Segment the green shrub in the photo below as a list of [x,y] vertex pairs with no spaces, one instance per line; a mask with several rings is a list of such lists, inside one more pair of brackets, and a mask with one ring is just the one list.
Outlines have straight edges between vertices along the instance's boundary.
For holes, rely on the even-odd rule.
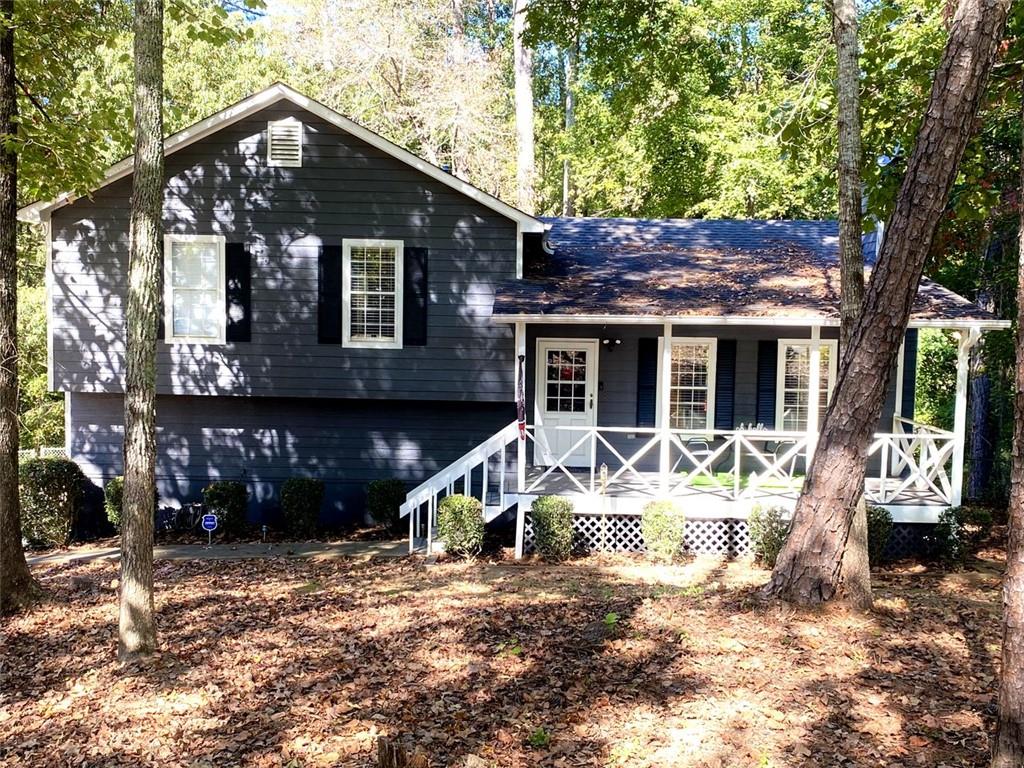
[[562,560],[568,558],[572,551],[573,541],[573,506],[571,501],[565,498],[553,496],[543,496],[534,500],[531,506],[531,516],[537,551],[543,558],[551,560]]
[[230,536],[239,536],[245,533],[246,527],[246,514],[248,499],[248,492],[245,484],[237,481],[222,480],[213,482],[202,490],[204,506],[207,512],[218,515],[218,528]]
[[324,497],[325,488],[323,480],[314,478],[296,477],[288,479],[283,485],[281,492],[281,507],[285,530],[289,535],[309,537],[315,534]]
[[123,503],[124,477],[118,476],[108,481],[104,488],[104,507],[107,519],[115,527],[120,528]]
[[641,524],[643,538],[647,552],[660,559],[670,561],[681,553],[684,545],[685,516],[672,501],[651,501],[643,508]]
[[765,509],[759,505],[755,505],[748,519],[748,530],[755,557],[768,568],[773,568],[789,534],[790,522],[784,509],[776,506]]
[[[123,508],[124,482],[123,476],[117,476],[108,481],[104,488],[104,508],[108,521],[117,528],[120,528]],[[159,509],[159,492],[154,489],[154,509]]]
[[443,498],[438,507],[438,534],[444,542],[446,551],[455,555],[472,556],[478,553],[481,549],[484,537],[484,522],[481,502],[473,497],[457,494]]
[[36,458],[21,462],[19,470],[19,490],[21,509],[22,533],[31,543],[56,546],[63,546],[69,543],[81,501],[84,495],[85,477],[76,463],[66,458]]
[[406,485],[402,480],[395,478],[373,480],[367,486],[367,510],[373,520],[379,524],[386,526],[390,531],[398,531],[400,527],[399,508],[405,501],[407,493]]
[[991,512],[984,507],[960,507],[946,509],[941,512],[937,523],[930,533],[925,536],[925,552],[926,556],[939,561],[947,567],[957,567],[988,538],[993,523]]
[[891,514],[882,507],[867,505],[868,549],[869,565],[882,563],[886,546],[890,537],[893,523]]

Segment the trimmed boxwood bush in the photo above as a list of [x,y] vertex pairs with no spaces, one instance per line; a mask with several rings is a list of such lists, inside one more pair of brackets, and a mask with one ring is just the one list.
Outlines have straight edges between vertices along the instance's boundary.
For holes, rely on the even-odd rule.
[[443,540],[447,553],[463,556],[473,556],[481,550],[484,537],[484,522],[481,502],[475,498],[459,494],[454,494],[443,499],[438,506],[438,535]]
[[788,536],[790,528],[790,520],[786,519],[786,513],[784,509],[776,506],[765,509],[759,505],[755,505],[748,518],[748,529],[751,543],[756,559],[769,568],[774,568],[779,554]]
[[[120,529],[123,506],[124,482],[123,476],[117,476],[108,481],[104,488],[104,508],[107,519],[116,528]],[[159,492],[154,490],[154,509],[159,509]]]
[[405,500],[407,493],[406,485],[402,480],[395,478],[373,480],[367,486],[367,510],[373,520],[379,524],[388,527],[392,532],[400,529],[399,507]]
[[245,533],[246,525],[246,512],[248,500],[248,490],[243,482],[222,480],[213,482],[202,490],[204,506],[207,512],[218,515],[218,528],[230,536],[239,536]]
[[682,552],[684,544],[685,526],[685,518],[681,510],[671,501],[651,501],[642,510],[641,528],[646,550],[649,554],[659,559],[670,561]]
[[325,491],[324,481],[316,478],[297,477],[288,479],[282,486],[281,495],[281,507],[285,530],[289,535],[309,537],[315,535]]
[[892,515],[882,507],[867,505],[868,549],[869,565],[881,564],[885,550],[890,537],[892,528]]
[[572,551],[573,541],[573,506],[571,501],[563,497],[551,496],[543,496],[534,500],[531,506],[531,516],[537,551],[543,558],[551,560],[562,560],[568,558]]
[[19,469],[19,490],[20,496],[22,532],[26,539],[35,544],[61,546],[68,545],[84,493],[85,477],[76,463],[67,458],[34,458],[21,462]]

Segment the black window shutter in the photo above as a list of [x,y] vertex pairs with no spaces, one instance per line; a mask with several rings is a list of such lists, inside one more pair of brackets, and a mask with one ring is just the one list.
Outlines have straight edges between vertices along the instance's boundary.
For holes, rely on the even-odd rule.
[[657,390],[658,370],[658,338],[639,338],[638,343],[636,427],[656,427]]
[[903,379],[902,415],[907,418],[913,418],[915,407],[916,372],[918,345],[918,329],[910,329],[906,332],[905,341]]
[[777,423],[775,418],[778,356],[778,342],[774,340],[763,340],[758,342],[757,379],[757,397],[756,418],[758,423],[762,424],[768,429],[774,429]]
[[320,248],[318,271],[318,342],[323,343],[341,343],[343,331],[342,319],[343,315],[342,276],[343,251],[341,245],[324,245]]
[[163,246],[161,242],[157,278],[158,293],[157,306],[156,335],[157,340],[164,340],[166,335],[165,326],[164,276],[164,261]]
[[715,383],[715,402],[714,425],[715,429],[732,429],[734,425],[736,346],[736,340],[730,339],[720,339],[717,343],[716,378]]
[[428,249],[423,247],[406,247],[404,251],[403,322],[403,346],[425,346],[427,342],[428,310],[429,299],[428,286]]
[[226,243],[226,342],[251,342],[251,256],[243,243]]

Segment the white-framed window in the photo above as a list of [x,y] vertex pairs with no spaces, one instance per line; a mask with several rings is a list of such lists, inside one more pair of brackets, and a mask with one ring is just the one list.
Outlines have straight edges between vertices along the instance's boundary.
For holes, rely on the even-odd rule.
[[[701,431],[713,430],[714,424],[715,374],[717,351],[717,338],[678,337],[672,340],[671,369],[669,380],[669,426],[674,429]],[[658,415],[661,414],[660,398],[665,395],[659,391]],[[665,341],[661,340],[659,344],[659,365],[662,358],[660,350]]]
[[283,120],[268,122],[267,162],[269,166],[284,167],[302,167],[303,137],[303,124],[294,118],[287,118]]
[[226,330],[225,275],[225,237],[218,235],[166,235],[164,241],[164,288],[165,340],[169,342],[224,343]]
[[343,239],[343,338],[345,347],[402,348],[402,297],[404,246],[402,240],[360,239]]
[[[803,431],[807,430],[810,395],[811,340],[779,339],[776,401],[776,429],[783,431]],[[838,344],[836,340],[821,340],[818,406],[818,424],[822,421],[834,388],[837,374]]]

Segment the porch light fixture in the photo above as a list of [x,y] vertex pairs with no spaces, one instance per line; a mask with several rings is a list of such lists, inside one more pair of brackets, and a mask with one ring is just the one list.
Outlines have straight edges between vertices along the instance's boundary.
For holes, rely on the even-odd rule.
[[602,329],[601,345],[610,351],[622,343],[621,339],[617,338],[611,338],[605,334],[606,329]]

